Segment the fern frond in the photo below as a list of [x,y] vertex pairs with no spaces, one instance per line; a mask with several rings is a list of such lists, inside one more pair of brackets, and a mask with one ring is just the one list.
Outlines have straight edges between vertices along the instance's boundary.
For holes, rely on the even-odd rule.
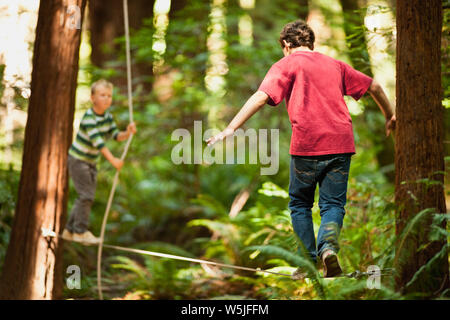
[[137,275],[139,278],[143,279],[147,279],[148,275],[145,269],[141,266],[135,261],[127,257],[123,256],[117,256],[113,258],[121,263],[116,263],[111,265],[112,268],[116,269],[120,269],[130,271]]
[[215,221],[207,219],[194,219],[196,220],[191,220],[187,225],[189,226],[187,227],[196,226],[201,226],[206,227],[212,231],[217,233],[221,236],[226,238],[230,240],[238,238],[238,234],[235,226],[230,223],[226,223],[218,221]]
[[277,185],[272,182],[264,182],[261,189],[259,189],[257,193],[265,195],[269,197],[277,197],[285,199],[289,198],[289,194],[283,189]]
[[191,200],[191,203],[200,205],[207,208],[212,209],[214,212],[219,214],[223,216],[227,216],[228,214],[228,210],[222,203],[218,201],[213,197],[209,195],[203,194],[199,194],[195,199]]
[[418,223],[423,219],[429,214],[431,213],[435,213],[435,209],[433,208],[426,208],[414,216],[408,223],[402,232],[400,236],[400,239],[397,248],[396,257],[395,255],[394,265],[398,265],[400,255],[406,245],[407,241],[405,240],[410,239],[408,238],[417,234],[419,228],[417,228]]
[[406,285],[405,288],[406,288],[412,285],[419,279],[420,279],[423,274],[428,274],[432,276],[436,261],[442,260],[443,259],[448,256],[448,252],[450,252],[450,247],[447,242],[438,253],[434,255],[431,259],[416,272],[411,279]]
[[252,246],[245,249],[244,251],[252,251],[257,250],[261,252],[261,254],[282,259],[294,266],[301,267],[305,269],[309,273],[314,276],[319,277],[320,276],[315,266],[311,260],[305,258],[291,252],[283,248],[271,245],[267,245],[263,246]]

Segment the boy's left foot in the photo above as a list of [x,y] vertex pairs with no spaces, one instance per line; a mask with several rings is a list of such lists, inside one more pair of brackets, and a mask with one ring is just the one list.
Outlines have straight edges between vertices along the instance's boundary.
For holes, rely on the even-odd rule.
[[71,233],[68,229],[64,229],[63,234],[62,232],[61,238],[65,240],[72,241],[73,239],[73,233]]
[[80,242],[86,245],[90,245],[97,244],[100,242],[100,239],[96,237],[89,231],[85,231],[85,232],[80,234],[78,233],[74,233],[73,236],[73,241]]
[[334,277],[342,274],[342,270],[339,264],[338,259],[336,253],[332,250],[330,249],[323,251],[322,258],[324,269],[324,276],[325,278]]

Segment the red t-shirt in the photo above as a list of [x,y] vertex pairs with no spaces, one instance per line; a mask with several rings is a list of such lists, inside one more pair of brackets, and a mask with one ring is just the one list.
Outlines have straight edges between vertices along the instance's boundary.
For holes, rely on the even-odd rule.
[[292,129],[290,155],[303,155],[307,156],[348,153],[355,153],[352,120],[343,96],[348,95],[357,100],[366,92],[372,82],[372,79],[343,62],[327,56],[318,52],[298,51],[283,58],[274,64],[267,73],[258,90],[265,92],[269,97],[268,105],[276,106],[285,98]]

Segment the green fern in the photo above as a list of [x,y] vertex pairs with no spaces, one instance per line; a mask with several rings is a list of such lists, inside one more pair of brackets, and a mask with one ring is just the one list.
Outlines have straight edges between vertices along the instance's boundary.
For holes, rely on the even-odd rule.
[[269,197],[278,197],[283,199],[287,199],[289,198],[289,194],[285,190],[281,188],[277,185],[271,182],[267,182],[263,183],[262,188],[258,190],[258,193],[265,195]]
[[[448,253],[450,252],[450,246],[447,244],[445,244],[440,251],[436,254],[424,265],[415,273],[411,279],[404,287],[407,288],[414,285],[416,282],[421,281],[425,278],[429,280],[434,278],[433,274],[440,271],[436,266],[436,262],[439,262],[448,257]],[[439,280],[439,273],[437,277]],[[426,275],[426,277],[423,276]]]
[[444,221],[450,221],[450,214],[435,214],[433,218],[433,222],[431,228],[429,237],[430,241],[440,241],[446,239],[450,236],[450,232],[443,228],[441,226]]
[[394,261],[394,265],[399,265],[399,262],[404,262],[408,258],[405,256],[400,259],[407,244],[410,237],[414,237],[419,232],[418,224],[431,213],[435,213],[435,208],[426,208],[414,216],[408,223],[404,228],[399,238],[399,242],[398,242],[396,255]]
[[219,221],[215,221],[207,219],[196,219],[191,221],[190,221],[187,226],[189,227],[196,226],[201,226],[206,227],[212,231],[219,234],[219,235],[228,239],[235,239],[239,236],[236,229],[232,224],[224,222]]
[[309,277],[313,284],[314,288],[321,299],[326,299],[327,294],[321,280],[320,275],[317,269],[311,260],[300,256],[293,253],[283,248],[271,245],[265,246],[252,246],[243,251],[252,250],[257,250],[261,252],[261,254],[272,257],[276,257],[282,259],[295,266],[297,266],[305,270],[309,275]]
[[127,257],[123,256],[116,256],[111,258],[121,263],[115,263],[111,264],[111,267],[115,269],[120,269],[130,271],[135,274],[142,280],[147,280],[149,276],[148,272],[141,266],[135,261]]
[[198,194],[196,199],[191,200],[191,203],[200,205],[204,207],[208,208],[214,212],[222,216],[226,216],[228,215],[228,211],[226,207],[219,201],[217,200],[213,197],[209,195],[203,194]]

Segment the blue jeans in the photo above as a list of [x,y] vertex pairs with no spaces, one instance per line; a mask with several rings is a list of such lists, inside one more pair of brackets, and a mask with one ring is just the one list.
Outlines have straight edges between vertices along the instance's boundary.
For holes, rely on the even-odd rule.
[[[291,156],[289,194],[290,198],[289,207],[294,231],[301,241],[303,248],[300,246],[299,250],[305,250],[314,262],[317,262],[317,257],[321,256],[325,249],[331,249],[337,253],[339,251],[338,238],[340,230],[342,226],[345,213],[345,209],[348,179],[351,157],[352,154],[337,154],[333,155],[309,156]],[[319,204],[321,221],[316,244],[312,218],[312,213],[311,209],[314,203],[314,198],[317,182],[319,185]]]

